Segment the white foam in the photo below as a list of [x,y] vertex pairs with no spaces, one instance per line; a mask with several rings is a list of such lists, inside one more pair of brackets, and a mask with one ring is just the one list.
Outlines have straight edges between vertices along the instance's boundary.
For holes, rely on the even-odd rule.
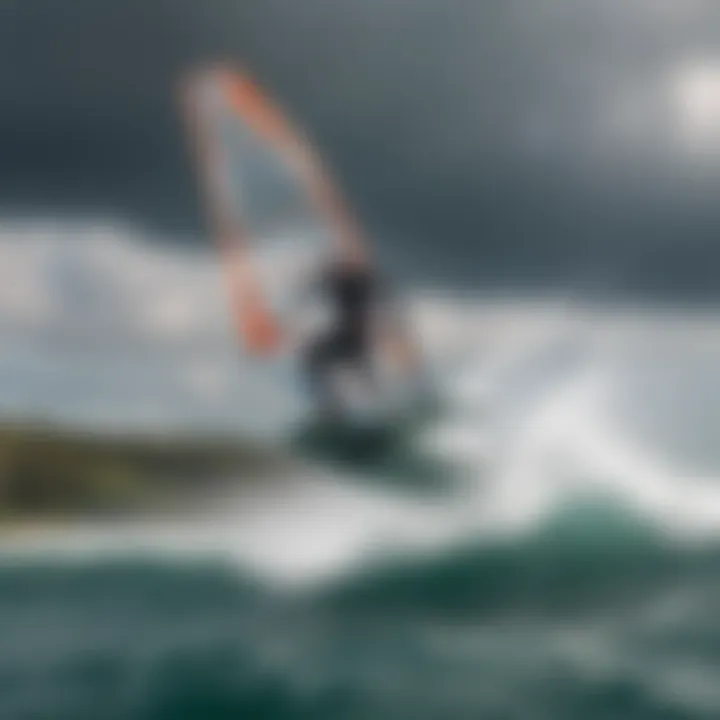
[[[419,295],[412,306],[450,411],[416,440],[419,450],[437,454],[462,467],[463,482],[447,497],[431,500],[349,483],[347,478],[322,476],[309,470],[276,485],[277,490],[250,497],[246,494],[191,519],[116,526],[88,525],[3,545],[6,552],[85,553],[167,552],[181,556],[205,554],[231,558],[275,579],[293,583],[313,582],[351,570],[374,554],[435,552],[467,537],[526,534],[565,503],[584,495],[611,496],[684,540],[714,537],[720,532],[720,468],[693,469],[630,410],[649,399],[637,389],[644,363],[674,363],[675,392],[682,393],[686,373],[718,345],[718,323],[714,317],[619,310],[581,311],[558,301],[487,303]],[[50,228],[12,228],[0,234],[0,337],[0,410],[7,415],[46,412],[61,421],[147,425],[181,420],[256,428],[265,418],[287,416],[287,401],[273,376],[260,380],[241,366],[234,348],[215,257],[148,245],[131,230],[66,229]],[[702,422],[689,405],[675,422],[690,428]],[[677,339],[673,353],[652,351],[668,331]],[[77,287],[86,282],[94,307],[86,308]],[[705,380],[708,388],[720,379],[710,373]],[[628,352],[644,342],[645,353]],[[641,367],[629,372],[628,358]],[[656,399],[666,385],[653,386]]]

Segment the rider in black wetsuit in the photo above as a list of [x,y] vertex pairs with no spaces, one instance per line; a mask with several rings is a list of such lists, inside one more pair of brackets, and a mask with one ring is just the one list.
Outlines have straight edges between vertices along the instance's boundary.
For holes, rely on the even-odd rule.
[[321,290],[333,305],[335,316],[330,329],[308,344],[304,354],[304,369],[312,393],[322,412],[336,415],[341,409],[341,400],[333,390],[331,371],[339,365],[349,365],[354,367],[370,385],[374,381],[372,362],[374,326],[376,306],[385,298],[385,291],[369,264],[351,259],[335,261],[325,272],[321,280]]

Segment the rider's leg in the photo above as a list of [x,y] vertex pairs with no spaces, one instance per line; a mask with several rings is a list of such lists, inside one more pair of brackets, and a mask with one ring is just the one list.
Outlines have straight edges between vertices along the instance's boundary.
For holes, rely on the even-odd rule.
[[306,381],[313,399],[322,414],[335,415],[341,410],[341,404],[334,386],[332,374],[333,369],[337,362],[337,353],[335,340],[331,334],[317,339],[309,345],[304,354],[303,363],[303,369]]

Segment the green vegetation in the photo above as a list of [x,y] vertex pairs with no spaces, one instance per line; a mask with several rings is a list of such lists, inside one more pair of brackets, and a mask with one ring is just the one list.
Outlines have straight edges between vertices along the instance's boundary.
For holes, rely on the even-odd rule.
[[280,465],[283,460],[270,450],[233,439],[193,439],[166,437],[110,437],[29,425],[0,426],[0,519],[64,515],[82,513],[117,513],[162,507],[173,502],[206,495],[219,484],[260,478]]

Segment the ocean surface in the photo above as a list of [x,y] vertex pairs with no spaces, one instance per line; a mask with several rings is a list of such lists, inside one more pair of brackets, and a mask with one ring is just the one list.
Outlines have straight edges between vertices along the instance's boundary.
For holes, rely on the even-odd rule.
[[[294,470],[229,490],[181,516],[73,523],[4,533],[0,538],[0,719],[5,720],[177,720],[254,719],[713,720],[720,715],[720,319],[712,309],[590,305],[570,296],[484,298],[417,291],[411,300],[443,405],[436,415],[408,429],[391,454],[378,463],[300,458]],[[276,375],[241,363],[235,352],[213,257],[146,244],[133,228],[69,228],[62,246],[40,228],[7,231],[0,245],[0,410],[3,418],[36,418],[91,431],[236,432],[284,447],[302,409]]]

